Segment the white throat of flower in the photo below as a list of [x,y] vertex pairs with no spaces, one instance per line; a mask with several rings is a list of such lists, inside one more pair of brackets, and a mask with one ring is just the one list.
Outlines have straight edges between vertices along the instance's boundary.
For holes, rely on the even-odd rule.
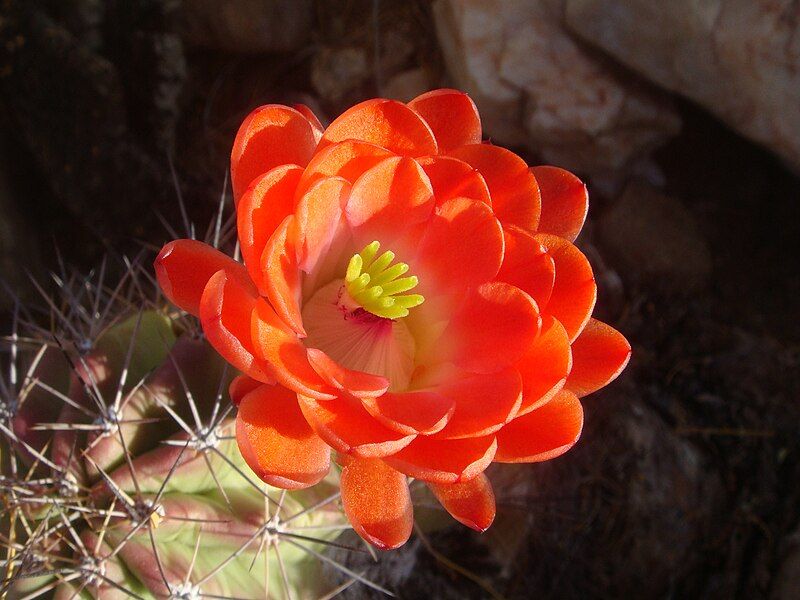
[[337,279],[319,289],[303,306],[302,317],[307,336],[304,340],[306,346],[320,349],[344,367],[386,377],[390,381],[390,391],[400,391],[407,388],[413,371],[416,346],[414,338],[403,320],[411,308],[421,305],[425,298],[418,294],[404,294],[418,285],[417,276],[400,277],[408,271],[408,265],[404,263],[393,264],[395,253],[387,251],[378,256],[380,245],[376,240],[350,259],[344,279]]

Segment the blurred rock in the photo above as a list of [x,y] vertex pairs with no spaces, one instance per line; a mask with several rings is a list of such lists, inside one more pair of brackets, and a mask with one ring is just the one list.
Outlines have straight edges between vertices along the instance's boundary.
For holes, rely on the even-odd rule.
[[303,46],[309,39],[313,16],[313,3],[309,0],[228,0],[221,3],[215,0],[184,0],[179,18],[183,38],[192,45],[239,53],[290,52]]
[[382,96],[389,98],[407,102],[419,95],[436,87],[436,80],[434,75],[426,69],[422,68],[418,68],[402,72],[396,75],[387,82],[382,91]]
[[322,97],[330,100],[335,103],[341,102],[346,96],[372,76],[366,48],[361,47],[346,47],[342,48],[323,48],[314,57],[311,69],[311,80],[315,90]]
[[622,195],[600,220],[598,229],[601,242],[619,264],[621,272],[638,275],[662,286],[678,286],[678,291],[699,286],[706,282],[712,269],[711,254],[703,235],[693,217],[679,200],[664,195],[644,184],[635,183],[628,186]]
[[646,402],[644,389],[631,385],[631,373],[604,392],[586,401],[586,430],[575,448],[564,457],[541,465],[524,465],[529,471],[530,484],[527,496],[517,496],[521,514],[530,524],[529,548],[531,564],[527,589],[535,589],[545,597],[574,598],[595,596],[599,585],[607,597],[625,597],[631,594],[644,598],[668,598],[675,580],[681,579],[707,559],[700,544],[719,527],[719,516],[726,502],[724,482],[703,450],[670,426]]
[[621,170],[678,132],[680,120],[665,98],[617,68],[597,53],[584,48],[561,27],[558,16],[545,0],[439,0],[433,5],[438,34],[449,72],[456,86],[469,92],[480,108],[485,134],[504,144],[525,146],[549,162],[587,173]]
[[576,244],[590,262],[598,290],[598,302],[593,313],[594,318],[610,323],[615,322],[624,315],[627,306],[626,287],[622,278],[617,270],[611,266],[606,258],[593,241],[595,225],[591,220],[584,228]]
[[434,64],[438,56],[436,37],[429,11],[422,2],[374,2],[370,0],[352,0],[343,5],[339,0],[320,0],[316,3],[318,28],[311,68],[311,81],[315,91],[322,98],[332,114],[336,114],[369,97],[395,95],[398,88],[419,85],[413,82],[415,70],[427,73],[432,77],[440,72],[439,65]]
[[655,2],[651,0],[555,0],[561,3],[568,27],[647,78],[670,90],[684,95],[699,103],[745,135],[763,144],[781,156],[796,169],[800,169],[800,5],[794,0],[712,0],[705,2],[690,0]]

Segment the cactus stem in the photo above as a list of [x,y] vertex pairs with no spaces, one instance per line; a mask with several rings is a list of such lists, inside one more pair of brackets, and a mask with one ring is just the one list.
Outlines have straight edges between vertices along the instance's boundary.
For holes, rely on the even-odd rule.
[[40,462],[57,471],[61,472],[65,469],[51,461],[45,456],[25,441],[21,439],[3,423],[0,423],[0,433],[2,433],[15,444],[21,446],[32,455]]
[[[57,292],[50,298],[38,284],[45,310],[32,311],[17,301],[11,333],[0,340],[0,444],[9,448],[0,482],[5,494],[1,509],[10,532],[0,539],[2,565],[0,593],[31,600],[47,594],[93,596],[116,593],[132,596],[166,595],[185,600],[196,600],[236,579],[269,591],[269,581],[288,597],[306,597],[306,586],[316,587],[315,582],[305,580],[306,546],[361,550],[331,541],[345,526],[336,494],[314,504],[314,492],[279,492],[260,481],[237,455],[232,430],[234,408],[226,396],[230,377],[221,360],[211,370],[180,352],[194,345],[205,349],[194,317],[166,312],[156,290],[144,253],[123,261],[122,278],[110,283],[111,261],[105,259],[86,277],[63,266],[52,277]],[[227,194],[223,191],[215,218],[205,234],[215,247],[227,245],[235,231],[235,218],[226,218]],[[185,550],[168,546],[185,520],[194,548],[186,574],[175,577],[175,559]],[[217,536],[229,522],[244,533],[242,546],[226,550],[211,565],[206,558],[223,549]],[[128,544],[137,545],[154,576],[145,581],[128,572]],[[183,335],[188,346],[173,354],[174,334]],[[41,327],[36,321],[40,312],[50,318],[52,330]],[[14,588],[42,578],[35,589]],[[184,221],[191,238],[195,236],[194,223]],[[237,595],[254,598],[250,587]],[[325,485],[335,485],[335,471]],[[263,499],[264,515],[258,508]]]

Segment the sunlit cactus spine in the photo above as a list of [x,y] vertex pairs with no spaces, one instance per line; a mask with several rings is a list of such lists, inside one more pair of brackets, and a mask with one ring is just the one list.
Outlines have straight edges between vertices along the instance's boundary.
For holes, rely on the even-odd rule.
[[[87,277],[63,272],[53,277],[57,294],[52,298],[38,285],[47,303],[38,312],[16,302],[11,332],[2,339],[0,390],[0,450],[2,457],[0,540],[3,555],[0,594],[15,598],[326,598],[357,582],[381,589],[328,557],[325,551],[348,525],[339,506],[337,472],[312,489],[288,493],[263,484],[242,461],[234,436],[234,410],[227,393],[234,374],[205,341],[192,319],[171,310],[158,296],[144,258],[126,264],[126,273],[116,285],[108,285],[106,263]],[[343,575],[335,585],[326,582],[321,569],[326,562]],[[221,218],[211,236],[219,241]]]

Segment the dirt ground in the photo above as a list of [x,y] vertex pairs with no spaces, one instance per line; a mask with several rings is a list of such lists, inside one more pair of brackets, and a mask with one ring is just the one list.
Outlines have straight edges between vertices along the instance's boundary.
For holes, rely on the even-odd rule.
[[[409,598],[795,598],[800,596],[800,265],[800,180],[772,155],[735,134],[694,105],[675,98],[683,123],[682,133],[648,159],[654,175],[616,174],[613,182],[589,180],[592,205],[581,244],[594,265],[599,285],[598,316],[624,332],[634,347],[630,366],[616,383],[586,400],[586,431],[574,451],[551,463],[491,469],[498,495],[498,523],[485,535],[472,534],[460,527],[433,527],[375,565],[363,556],[338,557]],[[132,11],[117,2],[99,26],[54,3],[5,2],[0,28],[0,210],[8,228],[2,275],[23,298],[35,299],[24,271],[40,275],[57,265],[56,246],[66,261],[86,270],[107,254],[132,253],[170,238],[158,218],[179,224],[176,181],[195,220],[204,224],[220,199],[232,133],[253,103],[307,101],[331,116],[352,100],[375,95],[374,78],[333,99],[319,96],[311,80],[314,51],[335,33],[317,24],[306,52],[252,54],[189,46],[173,34],[163,3],[153,0]],[[424,28],[420,47],[406,59],[438,61]],[[368,597],[363,588],[351,588],[345,597]]]

